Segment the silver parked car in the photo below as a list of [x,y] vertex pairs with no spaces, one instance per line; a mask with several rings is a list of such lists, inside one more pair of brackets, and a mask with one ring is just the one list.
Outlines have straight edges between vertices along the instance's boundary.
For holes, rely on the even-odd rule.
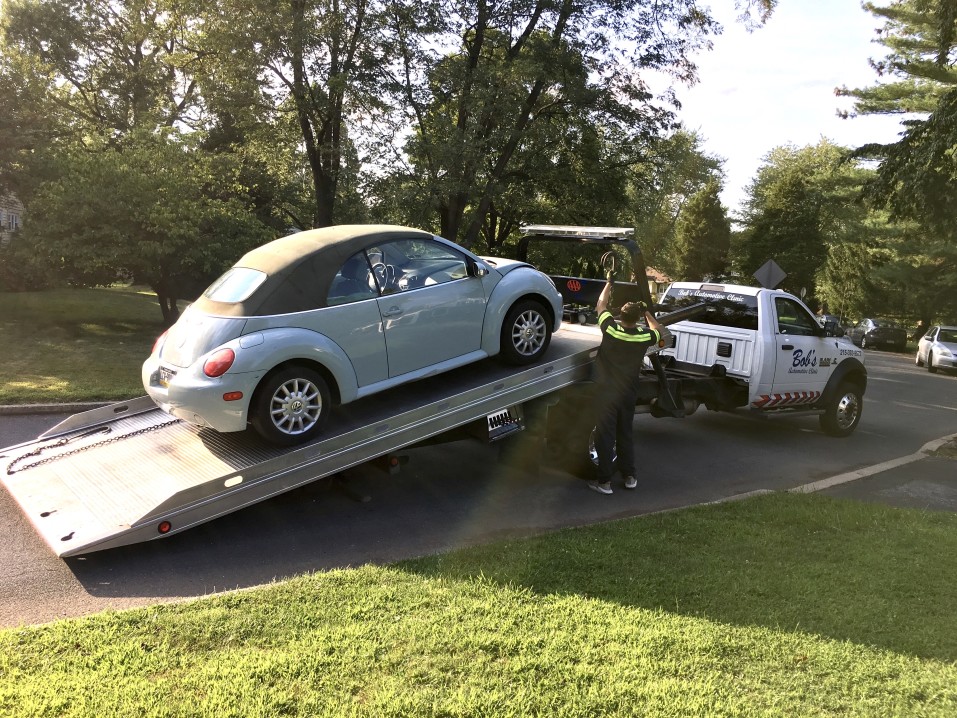
[[928,371],[933,373],[940,369],[954,371],[957,367],[957,327],[949,326],[932,326],[918,342],[916,361],[917,366],[927,366]]
[[512,260],[478,257],[452,242],[424,231],[391,225],[352,225],[310,230],[279,239],[250,251],[207,289],[157,341],[141,372],[146,391],[163,410],[192,424],[225,432],[242,431],[249,425],[270,442],[292,445],[317,436],[333,404],[340,404],[495,355],[517,366],[541,360],[562,317],[561,297],[551,279],[530,265]]

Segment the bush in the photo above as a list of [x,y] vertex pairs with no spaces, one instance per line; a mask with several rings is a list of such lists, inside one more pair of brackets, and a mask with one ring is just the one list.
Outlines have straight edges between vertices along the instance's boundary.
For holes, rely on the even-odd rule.
[[53,269],[33,251],[31,247],[16,238],[4,247],[0,248],[0,292],[18,292],[43,290],[62,285],[57,271]]

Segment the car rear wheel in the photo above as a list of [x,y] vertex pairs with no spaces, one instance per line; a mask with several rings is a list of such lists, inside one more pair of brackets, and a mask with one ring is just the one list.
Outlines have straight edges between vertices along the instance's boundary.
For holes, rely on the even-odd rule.
[[927,356],[927,368],[928,372],[933,373],[937,373],[937,367],[934,366],[934,360],[933,353],[929,352]]
[[860,343],[860,347],[863,349],[867,348],[868,344],[866,335],[862,335]]
[[839,386],[837,391],[819,418],[820,424],[825,433],[837,437],[845,437],[854,432],[860,420],[862,411],[862,396],[859,388],[855,385],[845,381]]
[[547,313],[542,304],[534,300],[523,300],[516,303],[507,314],[501,330],[501,354],[504,360],[510,364],[517,365],[531,364],[539,360],[547,350],[551,337],[551,324]]
[[254,429],[265,439],[273,443],[284,445],[294,445],[308,441],[319,433],[328,415],[331,402],[329,389],[324,379],[314,370],[304,366],[288,366],[266,377],[257,389],[250,411],[250,421]]

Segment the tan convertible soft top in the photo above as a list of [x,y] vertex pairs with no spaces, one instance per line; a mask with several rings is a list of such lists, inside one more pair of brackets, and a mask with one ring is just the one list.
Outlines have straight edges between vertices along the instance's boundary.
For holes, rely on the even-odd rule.
[[306,311],[325,306],[330,284],[345,260],[360,250],[397,239],[430,238],[431,234],[425,231],[394,225],[339,225],[297,233],[272,241],[248,252],[233,266],[259,270],[267,275],[266,280],[245,301],[234,303],[215,302],[202,295],[195,303],[196,309],[208,314],[223,316],[261,316]]

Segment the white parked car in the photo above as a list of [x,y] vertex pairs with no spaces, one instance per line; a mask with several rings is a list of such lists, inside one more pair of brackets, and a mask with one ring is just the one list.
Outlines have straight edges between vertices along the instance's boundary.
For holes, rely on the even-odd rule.
[[562,320],[561,296],[550,278],[525,262],[476,256],[458,245],[425,231],[390,225],[350,225],[311,230],[279,239],[251,251],[208,288],[157,341],[141,372],[146,391],[161,409],[189,423],[223,432],[242,431],[249,425],[270,442],[292,445],[317,436],[333,404],[344,404],[386,389],[496,355],[517,366],[541,360]]
[[916,360],[917,366],[926,366],[929,372],[935,373],[938,369],[952,371],[957,369],[957,327],[940,325],[931,327],[923,337],[919,339]]

